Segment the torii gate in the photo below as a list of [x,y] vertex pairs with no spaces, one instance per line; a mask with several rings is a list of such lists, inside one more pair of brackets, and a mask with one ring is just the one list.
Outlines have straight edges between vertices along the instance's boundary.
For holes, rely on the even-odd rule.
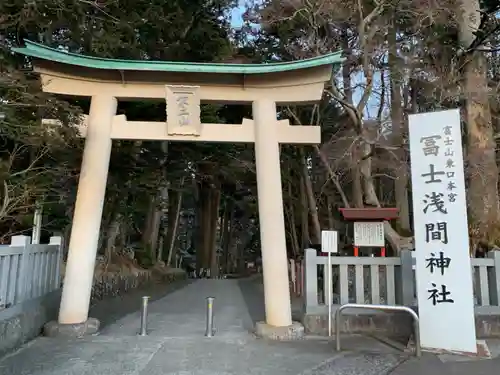
[[[34,69],[41,77],[43,91],[63,95],[91,97],[90,111],[81,124],[81,136],[86,138],[69,245],[69,250],[58,320],[49,328],[49,334],[78,335],[96,333],[100,323],[88,315],[95,261],[112,144],[113,139],[234,142],[255,142],[255,149],[266,316],[265,329],[282,331],[292,324],[280,164],[279,143],[302,144],[320,144],[320,128],[316,126],[290,126],[288,120],[277,121],[276,103],[291,104],[318,101],[322,96],[325,83],[331,79],[333,67],[343,61],[339,52],[306,60],[255,65],[247,64],[220,64],[103,59],[65,52],[25,40],[25,47],[12,49],[18,53],[32,57]],[[201,124],[200,119],[200,101],[220,103],[252,103],[253,120],[246,119],[240,124]],[[125,115],[116,115],[117,100],[164,99],[167,105],[167,122],[150,122],[128,121]]]

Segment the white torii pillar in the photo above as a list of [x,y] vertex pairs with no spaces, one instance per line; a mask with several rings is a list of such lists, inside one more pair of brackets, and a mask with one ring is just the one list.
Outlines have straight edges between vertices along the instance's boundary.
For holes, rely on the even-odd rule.
[[88,334],[99,329],[98,321],[90,321],[88,317],[98,241],[105,194],[112,143],[111,137],[112,121],[116,113],[117,105],[116,98],[109,96],[92,96],[89,117],[74,213],[61,301],[59,313],[58,324],[47,325],[44,331],[49,335],[65,334],[72,335],[76,333]]
[[265,329],[275,335],[272,327],[293,328],[284,331],[284,335],[297,334],[292,319],[282,191],[279,142],[294,143],[314,143],[320,136],[318,127],[289,126],[288,122],[278,121],[276,117],[276,104],[271,98],[265,97],[253,102],[253,121],[244,120],[242,125],[230,126],[223,124],[210,124],[203,128],[203,133],[197,136],[181,134],[165,135],[165,123],[128,122],[124,116],[116,116],[117,100],[111,96],[93,96],[89,116],[85,117],[81,130],[86,139],[70,240],[68,258],[58,322],[52,322],[46,325],[45,332],[48,336],[63,335],[80,335],[98,332],[99,322],[88,317],[95,261],[111,151],[112,139],[178,139],[192,141],[211,141],[218,140],[238,142],[255,142],[259,213],[260,223],[266,317],[266,328],[259,324],[256,330],[266,337]]
[[281,174],[279,142],[277,128],[277,115],[275,102],[269,99],[263,99],[253,102],[253,114],[255,130],[255,150],[260,230],[266,318],[267,325],[274,327],[287,327],[292,325],[291,305],[284,219]]

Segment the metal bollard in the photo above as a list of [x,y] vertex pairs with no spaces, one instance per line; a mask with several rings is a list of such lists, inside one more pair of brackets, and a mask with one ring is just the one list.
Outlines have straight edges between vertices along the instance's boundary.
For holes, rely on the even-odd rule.
[[214,335],[213,320],[213,305],[215,298],[213,297],[208,297],[206,298],[207,302],[207,308],[206,325],[206,329],[205,336],[207,337],[211,337]]
[[142,299],[141,323],[140,332],[139,336],[147,336],[147,322],[148,308],[148,304],[150,297],[148,296],[143,296]]

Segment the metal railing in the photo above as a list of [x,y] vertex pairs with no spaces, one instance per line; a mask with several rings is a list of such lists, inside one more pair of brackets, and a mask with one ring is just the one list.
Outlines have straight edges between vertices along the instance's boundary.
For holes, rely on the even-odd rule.
[[421,349],[419,329],[419,318],[415,311],[408,307],[402,306],[379,305],[361,304],[344,304],[337,309],[335,316],[335,328],[336,348],[337,352],[341,350],[340,338],[341,322],[341,314],[343,310],[351,308],[362,309],[368,309],[386,311],[399,311],[406,312],[412,316],[413,320],[414,331],[415,345],[415,355],[420,358],[421,354]]

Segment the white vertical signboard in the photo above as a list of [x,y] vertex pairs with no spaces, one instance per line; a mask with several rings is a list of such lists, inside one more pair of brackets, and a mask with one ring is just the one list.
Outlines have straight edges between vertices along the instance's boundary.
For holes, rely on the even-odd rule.
[[322,252],[326,252],[328,254],[327,265],[327,271],[325,276],[327,279],[327,283],[328,287],[326,292],[327,294],[328,316],[328,335],[331,336],[332,332],[332,300],[333,294],[332,287],[333,283],[332,276],[332,272],[331,253],[338,253],[338,236],[336,231],[329,231],[322,230],[321,247]]
[[409,124],[413,209],[415,240],[416,274],[421,342],[423,349],[477,353],[476,340],[471,263],[469,255],[469,244],[461,135],[460,114],[458,109],[429,113],[409,115]]

